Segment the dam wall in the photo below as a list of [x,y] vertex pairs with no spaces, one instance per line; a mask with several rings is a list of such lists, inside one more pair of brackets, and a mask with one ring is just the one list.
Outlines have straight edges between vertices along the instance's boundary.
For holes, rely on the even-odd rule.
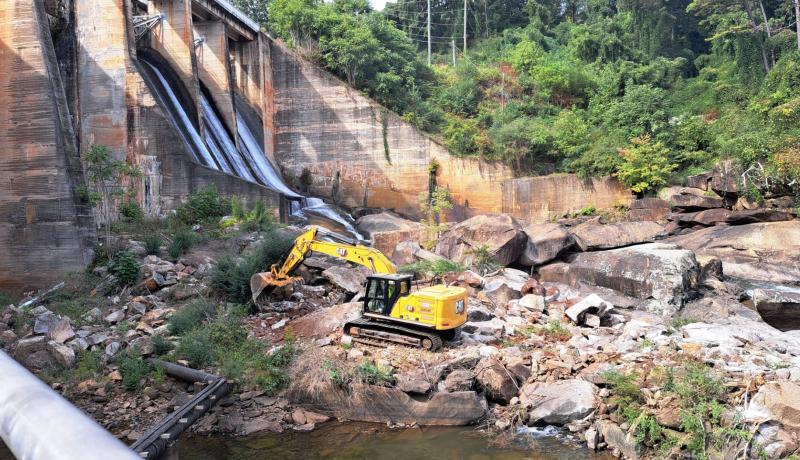
[[93,258],[97,227],[103,224],[102,215],[81,200],[81,188],[86,186],[84,154],[94,145],[108,146],[115,159],[138,167],[142,176],[122,184],[133,193],[114,201],[135,200],[149,218],[164,217],[195,192],[212,184],[223,194],[263,201],[287,217],[290,200],[302,200],[298,192],[351,208],[384,208],[417,218],[420,198],[435,186],[448,187],[455,207],[447,218],[461,220],[482,213],[509,213],[524,221],[541,221],[591,205],[601,209],[630,201],[631,194],[611,178],[583,180],[567,175],[518,179],[505,164],[453,156],[433,138],[268,35],[238,10],[219,0],[0,0],[0,238],[0,289],[18,289],[40,285],[86,267]]

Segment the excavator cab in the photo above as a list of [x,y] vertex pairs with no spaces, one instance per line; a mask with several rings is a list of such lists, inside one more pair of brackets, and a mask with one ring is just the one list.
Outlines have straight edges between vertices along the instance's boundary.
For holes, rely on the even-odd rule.
[[366,293],[364,301],[364,312],[381,315],[390,316],[393,309],[399,298],[410,295],[412,275],[384,274],[375,274],[367,277],[366,288]]

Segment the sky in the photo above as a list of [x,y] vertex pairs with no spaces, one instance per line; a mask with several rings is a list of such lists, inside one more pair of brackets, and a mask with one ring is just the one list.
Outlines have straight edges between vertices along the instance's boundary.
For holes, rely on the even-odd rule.
[[395,3],[393,2],[395,1],[387,0],[369,0],[371,5],[375,10],[382,11],[384,8],[387,2]]

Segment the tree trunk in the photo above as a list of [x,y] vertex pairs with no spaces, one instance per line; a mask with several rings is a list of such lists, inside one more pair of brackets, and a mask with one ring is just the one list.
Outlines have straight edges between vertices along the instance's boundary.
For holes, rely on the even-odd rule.
[[796,20],[795,24],[797,43],[798,50],[800,50],[800,0],[794,0],[794,5]]
[[[759,5],[762,16],[765,26],[765,28],[768,39],[771,39],[772,35],[771,27],[770,27],[763,3],[763,1],[759,0]],[[771,65],[774,66],[775,64],[775,54],[772,48],[770,43],[770,51]]]
[[[742,0],[742,4],[747,14],[749,23],[751,28],[754,32],[757,30],[757,26],[754,17],[750,4],[746,0]],[[766,49],[763,42],[760,44],[762,58],[762,62],[765,72],[769,72],[770,68],[769,61],[767,56]]]

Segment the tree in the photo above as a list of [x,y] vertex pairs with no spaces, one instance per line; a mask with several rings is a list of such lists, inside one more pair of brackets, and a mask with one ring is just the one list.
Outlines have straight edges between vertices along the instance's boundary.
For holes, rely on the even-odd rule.
[[123,161],[118,161],[113,158],[111,150],[106,146],[94,144],[90,147],[89,151],[84,154],[83,158],[86,170],[86,176],[91,187],[78,190],[93,206],[97,207],[105,228],[107,253],[110,261],[112,254],[110,250],[113,199],[123,196],[127,188],[123,183],[125,179],[133,179],[141,176],[141,172],[135,167],[129,165]]
[[268,23],[268,11],[271,0],[233,0],[234,5],[243,11],[243,12],[262,26],[266,26]]
[[632,145],[624,149],[620,149],[620,154],[623,160],[615,175],[623,183],[638,194],[648,191],[655,190],[667,184],[667,178],[676,169],[677,165],[671,163],[669,156],[670,151],[659,142],[652,143],[648,136],[634,138],[630,141]]
[[421,242],[426,249],[431,249],[436,245],[441,233],[445,230],[446,226],[443,222],[443,215],[445,211],[453,207],[448,189],[443,187],[436,186],[433,192],[429,194],[425,192],[420,193],[419,198],[419,205],[420,211],[423,216],[422,222],[425,228],[425,241]]

